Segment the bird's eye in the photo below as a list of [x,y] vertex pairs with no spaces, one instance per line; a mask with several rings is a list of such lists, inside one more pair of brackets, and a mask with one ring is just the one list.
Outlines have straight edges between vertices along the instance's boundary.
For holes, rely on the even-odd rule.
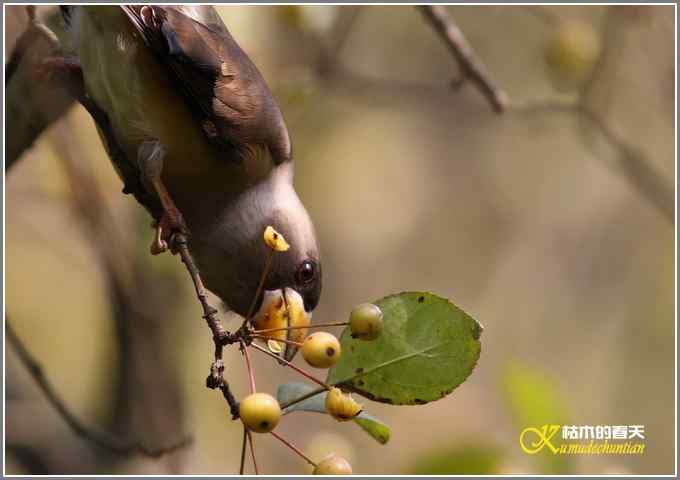
[[316,275],[316,264],[309,260],[305,260],[299,267],[296,273],[296,279],[299,284],[309,284],[315,279]]

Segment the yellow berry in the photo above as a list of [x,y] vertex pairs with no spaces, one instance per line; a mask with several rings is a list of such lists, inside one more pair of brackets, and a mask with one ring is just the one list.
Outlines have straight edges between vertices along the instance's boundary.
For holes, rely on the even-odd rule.
[[379,337],[383,329],[383,314],[379,307],[373,304],[367,303],[363,303],[354,308],[350,315],[350,319],[351,337],[366,340],[373,340]]
[[325,405],[326,411],[338,421],[347,421],[352,419],[361,413],[362,409],[362,406],[352,399],[349,394],[345,394],[338,388],[332,386],[326,397]]
[[316,332],[305,338],[302,347],[302,353],[304,358],[309,365],[318,368],[328,368],[334,365],[340,357],[341,349],[338,339],[332,334],[325,332]]
[[252,431],[260,433],[266,433],[270,432],[276,427],[280,420],[281,416],[281,409],[277,400],[273,397],[265,393],[253,393],[242,400],[239,407],[240,417],[245,425]]
[[320,461],[314,469],[313,474],[316,475],[352,475],[352,468],[349,462],[344,458],[334,454],[331,454]]
[[599,57],[601,49],[601,44],[599,36],[592,26],[584,22],[572,20],[562,22],[554,32],[547,46],[546,57],[550,70],[551,75],[556,85],[561,88],[576,87],[588,79]]
[[267,226],[264,232],[263,237],[266,244],[274,251],[283,252],[289,250],[289,245],[286,241],[284,237],[271,226]]

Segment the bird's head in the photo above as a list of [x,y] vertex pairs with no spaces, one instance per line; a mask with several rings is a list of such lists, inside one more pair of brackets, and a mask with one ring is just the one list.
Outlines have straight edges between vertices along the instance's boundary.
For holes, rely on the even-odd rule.
[[[319,301],[322,284],[322,271],[319,249],[312,221],[292,186],[292,164],[278,166],[267,178],[248,189],[211,221],[209,228],[192,229],[191,245],[207,288],[219,296],[229,308],[244,317],[249,315],[255,328],[259,330],[276,330],[265,334],[271,339],[302,341],[306,335],[311,316]],[[286,251],[273,251],[264,241],[263,234],[267,226],[271,226],[283,236],[289,247]],[[292,359],[298,349],[291,343],[277,342],[287,360]],[[261,294],[255,297],[263,272],[268,267]],[[297,327],[289,330],[278,330],[286,327]]]

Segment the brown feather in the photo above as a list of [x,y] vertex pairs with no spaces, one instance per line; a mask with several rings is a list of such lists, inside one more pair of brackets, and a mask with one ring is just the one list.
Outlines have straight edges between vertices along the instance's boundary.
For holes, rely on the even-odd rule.
[[203,12],[197,9],[208,9],[201,18],[210,18],[210,23],[199,22],[186,14],[178,7],[142,6],[120,6],[160,63],[166,66],[177,87],[182,91],[195,116],[202,125],[209,140],[219,146],[241,149],[249,144],[262,144],[269,149],[273,161],[278,164],[290,159],[291,151],[288,132],[280,110],[259,71],[235,41],[217,15],[211,7],[194,7],[195,11]]

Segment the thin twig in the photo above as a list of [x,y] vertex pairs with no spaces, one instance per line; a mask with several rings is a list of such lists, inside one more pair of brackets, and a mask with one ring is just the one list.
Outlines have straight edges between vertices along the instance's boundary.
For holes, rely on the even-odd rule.
[[653,165],[645,155],[643,151],[625,141],[617,135],[613,131],[599,115],[587,108],[580,108],[580,114],[588,120],[617,152],[617,163],[624,176],[640,195],[648,200],[672,225],[675,221],[675,210],[674,187],[672,182],[667,180],[665,176]]
[[629,142],[627,138],[617,134],[601,115],[588,102],[593,96],[593,90],[600,80],[605,69],[607,55],[617,44],[613,14],[616,10],[608,9],[605,19],[603,49],[588,79],[580,89],[577,100],[570,102],[554,100],[534,101],[524,104],[510,105],[508,109],[521,113],[558,113],[572,115],[587,122],[589,127],[588,131],[595,131],[616,154],[616,166],[632,187],[673,225],[675,221],[675,212],[674,185],[639,148]]
[[213,339],[216,344],[216,354],[221,353],[221,349],[217,348],[218,345],[224,344],[229,335],[222,325],[220,321],[216,316],[217,310],[207,302],[207,295],[198,269],[188,248],[187,239],[184,234],[178,233],[173,236],[173,242],[174,246],[177,250],[191,277],[194,285],[196,294],[203,309],[204,314],[203,317],[206,321],[213,335]]
[[276,342],[280,342],[300,347],[304,344],[304,343],[286,339],[276,339],[261,335],[251,335],[251,338],[255,339],[264,340],[270,340]]
[[128,455],[137,454],[152,457],[159,457],[190,445],[193,441],[190,436],[186,436],[176,443],[160,448],[150,449],[138,443],[127,442],[106,432],[93,429],[84,425],[69,409],[46,377],[42,368],[27,349],[15,332],[7,318],[6,319],[6,338],[13,346],[20,360],[45,396],[47,400],[55,409],[75,434],[105,450],[120,455]]
[[230,389],[229,383],[225,380],[223,378],[221,384],[219,387],[226,401],[230,408],[230,412],[234,420],[239,418],[239,405]]
[[255,383],[254,371],[253,371],[248,350],[244,342],[242,340],[241,345],[241,351],[243,352],[246,362],[249,379],[250,389],[251,394],[257,391]]
[[314,467],[318,465],[308,457],[298,448],[293,444],[285,439],[274,431],[271,431],[270,434],[280,441],[289,448],[302,458],[307,462]]
[[[231,391],[229,384],[224,378],[223,346],[228,343],[232,343],[236,340],[225,330],[220,321],[216,316],[217,310],[208,304],[204,287],[198,269],[188,248],[186,238],[183,234],[179,233],[173,236],[173,246],[179,254],[193,281],[197,296],[203,308],[205,319],[213,335],[215,349],[214,360],[211,366],[210,373],[206,381],[206,386],[212,389],[219,388],[228,404],[233,419],[239,418],[239,405]],[[254,386],[254,378],[251,386]]]
[[502,113],[506,108],[508,100],[507,94],[496,85],[468,42],[460,29],[449,15],[444,7],[439,5],[423,5],[417,7],[431,27],[435,30],[456,59],[464,78],[471,81],[487,99],[496,113]]
[[256,336],[258,335],[275,332],[299,329],[306,329],[326,327],[335,326],[345,326],[349,325],[349,322],[330,322],[328,323],[323,323],[313,324],[306,326],[293,326],[277,328],[257,330],[252,330],[252,335]]
[[317,66],[318,71],[322,76],[330,74],[337,65],[341,53],[346,43],[363,7],[356,5],[347,5],[340,9],[328,35],[325,42],[319,42],[321,46]]
[[629,143],[623,138],[615,133],[602,117],[586,106],[581,101],[569,102],[547,100],[510,105],[509,110],[522,114],[531,114],[552,113],[572,115],[589,123],[592,131],[597,132],[616,153],[616,165],[633,188],[672,224],[674,223],[675,207],[673,184],[659,171],[640,149]]
[[247,314],[239,330],[240,331],[244,330],[248,322],[254,313],[255,308],[258,299],[264,287],[265,282],[268,274],[270,270],[273,258],[274,253],[274,249],[269,249],[265,262],[265,265],[261,275],[259,283],[252,301]]
[[284,364],[299,373],[305,377],[321,386],[326,390],[330,389],[330,386],[315,377],[302,369],[296,366],[287,360],[274,354],[270,352],[266,349],[256,344],[252,343],[250,346],[274,358],[278,361]]
[[242,443],[241,452],[240,463],[239,474],[242,475],[244,474],[245,462],[246,447],[247,437],[247,430],[244,424],[243,426],[243,432]]
[[259,470],[258,466],[254,449],[254,444],[251,432],[246,427],[246,432],[248,439],[249,444],[255,473],[257,475],[259,475]]

